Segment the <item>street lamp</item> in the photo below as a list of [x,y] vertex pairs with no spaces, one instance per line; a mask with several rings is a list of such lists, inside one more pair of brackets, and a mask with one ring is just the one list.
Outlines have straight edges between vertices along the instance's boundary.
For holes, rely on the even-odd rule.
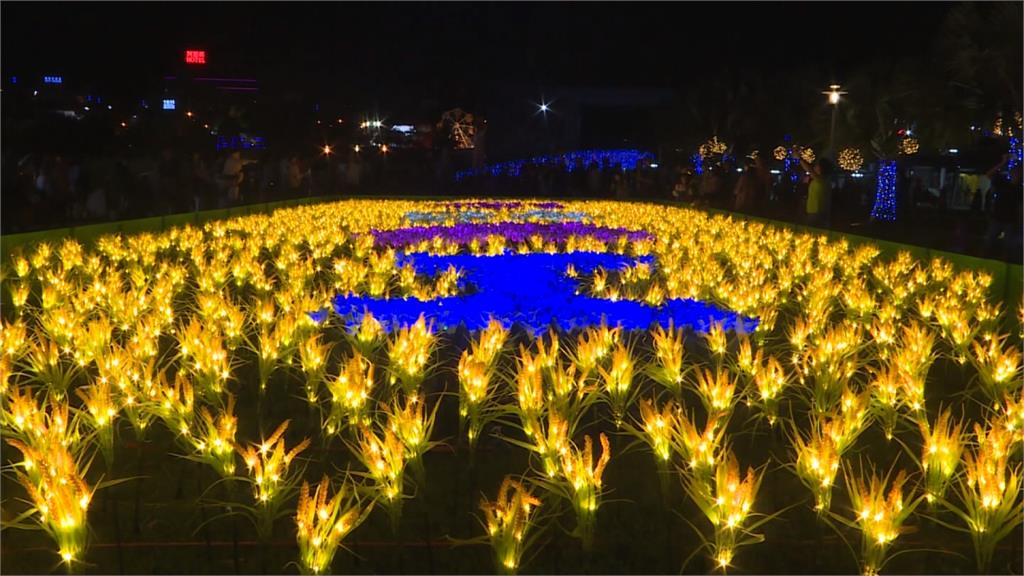
[[831,84],[829,88],[831,90],[821,93],[828,96],[828,101],[833,107],[831,120],[831,124],[829,144],[829,152],[834,154],[834,141],[836,120],[837,116],[838,104],[840,100],[840,96],[848,93],[844,91],[840,91],[840,85],[835,84]]

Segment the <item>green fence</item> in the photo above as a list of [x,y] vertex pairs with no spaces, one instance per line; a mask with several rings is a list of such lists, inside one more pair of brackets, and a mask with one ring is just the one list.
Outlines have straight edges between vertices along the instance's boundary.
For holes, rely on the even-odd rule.
[[[187,224],[198,226],[210,221],[231,217],[271,212],[276,209],[342,199],[337,197],[311,197],[221,209],[99,224],[9,235],[0,237],[0,252],[6,257],[13,248],[41,241],[55,241],[69,236],[84,242],[92,241],[105,234],[156,231]],[[1024,267],[1004,262],[846,233],[809,227],[802,225],[716,209],[702,208],[705,212],[760,222],[801,232],[806,232],[825,235],[834,240],[845,239],[853,245],[869,243],[878,247],[884,255],[891,257],[902,251],[910,252],[917,259],[925,262],[935,257],[943,258],[962,268],[987,271],[993,276],[992,295],[1001,296],[1004,303],[1015,308],[1021,299],[1024,286]],[[357,196],[352,199],[439,200],[448,198],[435,196],[414,197],[404,196]],[[647,201],[655,204],[679,207],[678,203],[662,201]]]

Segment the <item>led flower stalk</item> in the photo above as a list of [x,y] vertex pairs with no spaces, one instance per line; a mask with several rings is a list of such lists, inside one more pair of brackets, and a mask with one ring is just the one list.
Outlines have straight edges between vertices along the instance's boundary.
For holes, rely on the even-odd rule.
[[584,436],[584,446],[582,450],[571,444],[561,456],[561,469],[562,479],[567,483],[571,500],[577,518],[577,527],[574,534],[581,539],[584,550],[590,551],[593,541],[593,534],[597,511],[600,505],[603,492],[601,477],[610,458],[610,445],[605,433],[600,433],[600,440],[602,451],[600,458],[595,462],[593,458],[593,447],[590,435]]
[[905,502],[903,487],[907,479],[906,471],[899,471],[886,494],[887,477],[879,477],[872,472],[869,479],[846,472],[846,483],[851,505],[856,516],[854,522],[860,529],[862,534],[861,567],[863,576],[876,576],[884,565],[889,548],[903,529],[903,525],[915,509],[921,499]]
[[484,514],[484,522],[495,557],[496,567],[501,574],[516,574],[521,564],[521,559],[529,541],[529,533],[534,526],[532,518],[542,501],[534,497],[522,483],[506,476],[499,490],[496,500],[492,502],[485,498],[481,499],[480,507]]
[[719,569],[724,571],[731,563],[737,547],[760,541],[762,537],[752,534],[747,524],[762,477],[762,473],[758,473],[752,468],[748,468],[745,477],[741,472],[737,459],[730,451],[718,461],[711,484],[689,474],[685,482],[686,491],[713,525],[713,538],[708,544],[710,549],[711,557]]
[[296,538],[299,549],[299,566],[301,574],[330,574],[330,568],[336,551],[342,540],[366,519],[373,507],[372,501],[365,505],[360,499],[355,486],[346,478],[331,497],[331,482],[325,474],[311,497],[309,483],[303,480],[295,516],[296,530]]

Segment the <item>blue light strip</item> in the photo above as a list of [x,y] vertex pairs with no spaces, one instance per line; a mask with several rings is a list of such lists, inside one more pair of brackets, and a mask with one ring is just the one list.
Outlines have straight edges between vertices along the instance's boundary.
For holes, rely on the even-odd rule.
[[876,193],[874,205],[871,211],[871,218],[876,221],[895,222],[897,218],[896,189],[896,162],[892,160],[882,160],[878,171]]
[[1008,161],[1008,169],[1012,170],[1013,169],[1024,160],[1024,148],[1022,148],[1020,139],[1016,137],[1010,137],[1009,142],[1009,151],[1010,157]]
[[478,169],[463,170],[456,173],[454,178],[457,182],[469,177],[485,175],[497,176],[504,175],[518,177],[523,167],[528,164],[536,166],[556,166],[561,167],[571,173],[578,169],[586,169],[590,164],[595,163],[600,167],[607,165],[615,166],[623,170],[634,170],[639,162],[654,159],[653,153],[630,149],[617,149],[615,150],[591,150],[577,151],[559,155],[539,156],[524,160],[516,160],[491,165]]

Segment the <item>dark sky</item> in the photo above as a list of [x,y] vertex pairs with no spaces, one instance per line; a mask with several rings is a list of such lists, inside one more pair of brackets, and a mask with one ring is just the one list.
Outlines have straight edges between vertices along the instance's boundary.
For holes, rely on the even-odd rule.
[[898,47],[903,54],[926,51],[928,41],[951,5],[940,3],[636,3],[286,3],[2,3],[2,63],[4,75],[61,73],[70,81],[93,78],[101,87],[119,92],[173,70],[187,45],[208,50],[211,71],[254,76],[267,83],[281,83],[327,95],[350,95],[355,99],[399,100],[407,96],[445,98],[469,97],[507,82],[541,86],[558,84],[682,86],[722,67],[759,68],[769,71],[796,66],[839,79],[849,71]]

